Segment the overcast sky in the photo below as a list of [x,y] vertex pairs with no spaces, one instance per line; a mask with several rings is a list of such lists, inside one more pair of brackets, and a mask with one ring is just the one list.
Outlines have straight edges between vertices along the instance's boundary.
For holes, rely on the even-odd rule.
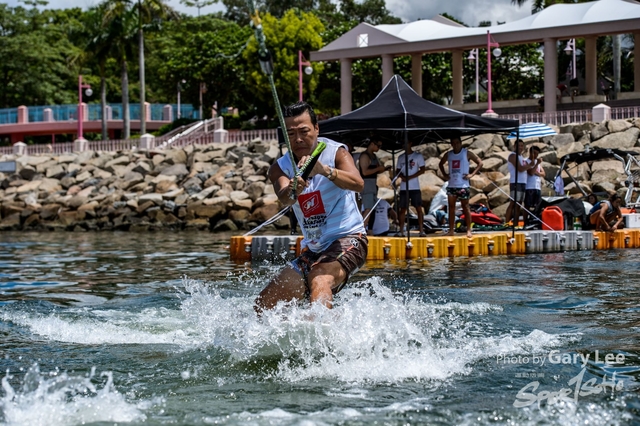
[[[494,24],[498,22],[511,22],[530,15],[531,0],[521,8],[511,4],[511,0],[385,0],[388,8],[392,14],[407,22],[414,21],[418,19],[429,19],[438,14],[446,12],[470,26],[477,26],[480,21],[490,21]],[[87,8],[99,3],[99,0],[49,0],[48,8],[65,8],[78,7]],[[194,15],[198,14],[196,8],[188,8],[181,4],[179,0],[169,0],[168,4],[178,11]],[[217,4],[202,9],[202,13],[208,13],[223,10],[223,6]],[[4,0],[10,7],[18,4],[18,0]]]

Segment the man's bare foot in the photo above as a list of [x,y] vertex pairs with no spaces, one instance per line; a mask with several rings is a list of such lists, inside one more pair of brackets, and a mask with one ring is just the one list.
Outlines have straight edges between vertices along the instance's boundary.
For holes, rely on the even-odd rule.
[[468,239],[472,238],[472,233],[471,231],[467,231],[466,235]]

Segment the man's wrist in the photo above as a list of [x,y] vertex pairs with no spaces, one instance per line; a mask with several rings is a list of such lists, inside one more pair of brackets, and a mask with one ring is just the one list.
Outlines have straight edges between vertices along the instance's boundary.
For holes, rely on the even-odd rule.
[[335,167],[331,167],[330,165],[330,172],[328,176],[327,177],[330,181],[334,181],[336,179],[338,172],[337,174],[337,170]]

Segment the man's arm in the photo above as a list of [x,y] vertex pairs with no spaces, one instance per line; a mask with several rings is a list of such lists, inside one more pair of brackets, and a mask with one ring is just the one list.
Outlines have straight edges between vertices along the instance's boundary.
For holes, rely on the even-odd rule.
[[385,166],[381,164],[374,168],[370,168],[371,164],[371,158],[367,154],[361,155],[360,160],[360,171],[363,176],[368,176],[375,175],[384,171],[385,171]]
[[513,153],[509,156],[509,161],[516,169],[519,172],[527,171],[537,166],[538,164],[537,160],[529,164],[523,164],[517,161],[517,154]]
[[448,153],[450,152],[446,152],[441,159],[439,163],[439,168],[443,176],[447,181],[449,178],[449,174],[445,172],[444,165],[445,164],[447,163],[448,159]]
[[421,166],[418,170],[417,172],[412,175],[411,175],[406,179],[407,181],[410,180],[417,178],[421,175],[425,173],[426,169],[426,167],[425,166]]
[[604,202],[602,202],[602,204],[598,214],[598,222],[600,222],[603,224],[603,228],[607,231],[610,230],[609,224],[607,222],[606,217],[606,213],[608,210],[608,204]]
[[[276,161],[270,168],[268,173],[269,179],[273,184],[275,193],[282,204],[286,206],[291,205],[296,201],[290,198],[292,180],[286,175],[284,173]],[[305,187],[307,183],[299,177],[298,178],[297,194],[300,194]]]
[[315,165],[310,174],[312,176],[319,174],[326,177],[337,186],[343,189],[347,189],[356,192],[361,192],[364,187],[364,182],[354,163],[353,158],[346,149],[340,147],[337,151],[335,158],[335,168],[322,164],[319,160]]
[[473,172],[467,175],[465,179],[470,179],[478,173],[479,173],[482,167],[483,163],[482,161],[476,154],[469,150],[467,150],[468,158],[468,160],[473,161],[476,165],[476,167]]
[[398,216],[396,212],[393,208],[389,208],[388,211],[388,216],[392,219],[392,223],[397,224],[398,222]]

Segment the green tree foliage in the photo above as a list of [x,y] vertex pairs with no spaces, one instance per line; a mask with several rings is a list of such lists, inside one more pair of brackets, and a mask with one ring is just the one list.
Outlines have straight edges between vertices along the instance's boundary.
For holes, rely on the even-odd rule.
[[351,21],[366,22],[373,25],[388,24],[395,24],[403,22],[399,18],[392,16],[386,8],[384,0],[365,0],[361,2],[357,2],[354,0],[340,0],[340,12]]
[[[274,68],[274,80],[281,102],[285,104],[298,100],[298,51],[302,50],[307,58],[309,51],[321,49],[323,43],[320,35],[324,29],[322,22],[312,13],[290,9],[280,20],[269,14],[263,15],[262,20],[263,29],[267,43],[267,47],[270,51],[273,58]],[[254,88],[255,96],[262,101],[266,101],[273,107],[271,90],[267,75],[261,72],[257,57],[258,43],[253,36],[242,55],[248,64],[247,84]],[[304,76],[304,87],[306,92],[314,92],[318,83],[318,75],[322,73],[324,68],[323,64],[313,63],[314,73],[310,76]]]
[[151,55],[148,59],[149,68],[155,70],[149,77],[149,81],[157,89],[157,96],[167,100],[176,100],[177,84],[183,80],[182,89],[183,102],[199,105],[200,83],[205,83],[207,88],[203,96],[203,110],[208,111],[216,102],[220,106],[236,106],[247,107],[253,97],[251,88],[247,86],[245,81],[246,67],[246,60],[240,55],[251,34],[251,29],[223,19],[218,15],[204,15],[196,18],[184,16],[182,20],[167,23],[166,30],[149,41]]
[[74,26],[78,24],[78,18],[82,13],[80,9],[52,10],[39,11],[35,8],[27,9],[20,7],[12,8],[4,4],[0,4],[0,107],[13,107],[21,105],[43,105],[61,103],[73,103],[75,98],[70,90],[77,79],[77,73],[72,64],[72,59],[80,54],[80,49],[71,43],[68,36]]
[[[541,51],[535,43],[525,45],[514,45],[501,47],[502,53],[500,57],[492,59],[492,100],[501,100],[529,98],[534,94],[543,92],[543,74],[544,64]],[[483,67],[479,74],[486,76],[486,50],[481,50],[480,57],[480,63]],[[464,75],[474,75],[470,72]],[[487,88],[485,83],[482,87]]]
[[196,7],[198,11],[198,16],[200,16],[200,12],[201,8],[212,5],[218,2],[216,1],[218,0],[180,0],[180,2],[188,7]]
[[[589,2],[594,0],[533,0],[531,7],[532,14],[536,13],[554,4],[562,4],[560,3],[569,4]],[[529,2],[529,0],[511,0],[512,4],[516,5],[519,7],[524,5],[524,4]]]
[[[401,23],[400,19],[392,16],[386,8],[384,1],[374,0],[366,0],[362,2],[355,2],[351,0],[341,0],[336,4],[328,0],[320,0],[316,13],[325,26],[325,30],[321,34],[324,44],[328,44],[352,29],[362,22],[374,25],[383,24],[394,24]],[[352,65],[352,99],[355,107],[363,106],[377,95],[380,89],[382,81],[381,59],[356,59]],[[326,62],[323,73],[319,77],[318,87],[313,98],[319,110],[329,115],[338,115],[340,111],[340,62]],[[402,58],[396,58],[396,64],[402,63]]]

